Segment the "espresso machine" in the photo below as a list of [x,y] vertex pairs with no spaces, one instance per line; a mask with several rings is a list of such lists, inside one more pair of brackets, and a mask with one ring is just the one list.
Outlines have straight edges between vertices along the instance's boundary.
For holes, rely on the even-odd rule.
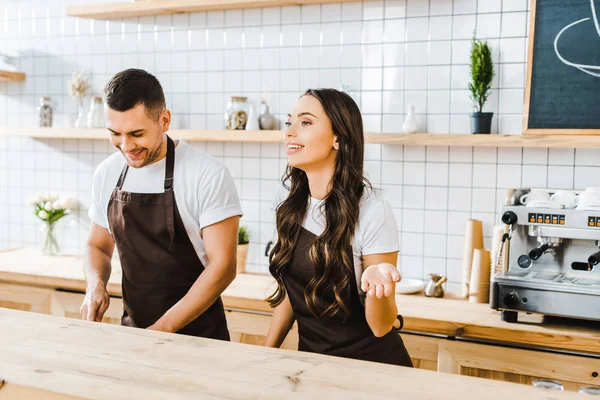
[[524,205],[516,204],[502,206],[502,222],[508,226],[508,233],[504,235],[500,251],[507,260],[504,270],[491,278],[490,303],[492,308],[501,311],[502,320],[509,322],[517,322],[519,312],[534,313],[591,320],[600,320],[600,211],[587,211],[572,209],[557,209],[528,207]]

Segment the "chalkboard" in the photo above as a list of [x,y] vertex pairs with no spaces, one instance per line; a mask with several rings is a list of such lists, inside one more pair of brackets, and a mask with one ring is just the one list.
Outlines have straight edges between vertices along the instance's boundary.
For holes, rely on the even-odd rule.
[[531,12],[527,80],[525,96],[524,134],[600,134],[600,0],[531,0]]

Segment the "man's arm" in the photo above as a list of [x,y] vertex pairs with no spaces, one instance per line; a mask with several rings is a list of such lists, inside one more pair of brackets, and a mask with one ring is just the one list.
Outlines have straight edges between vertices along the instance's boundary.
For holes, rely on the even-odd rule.
[[235,278],[236,274],[237,243],[239,224],[239,217],[235,216],[206,227],[202,229],[201,234],[203,238],[205,250],[210,261],[186,295],[172,307],[155,323],[147,329],[171,332],[177,332],[198,317],[212,305]]
[[109,297],[106,288],[111,272],[111,260],[114,249],[114,241],[108,230],[92,222],[90,229],[85,253],[84,266],[84,273],[86,281],[86,295],[80,310],[82,320],[83,319],[100,322],[109,305]]

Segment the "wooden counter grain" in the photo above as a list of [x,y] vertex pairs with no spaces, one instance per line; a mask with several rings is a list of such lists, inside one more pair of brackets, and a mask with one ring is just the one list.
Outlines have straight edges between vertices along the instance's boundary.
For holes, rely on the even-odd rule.
[[[405,331],[411,331],[485,340],[516,345],[523,345],[579,352],[600,355],[600,324],[596,323],[572,322],[567,324],[546,319],[538,315],[519,314],[519,323],[513,324],[501,321],[499,312],[492,310],[488,304],[475,304],[462,300],[438,299],[415,295],[397,295],[396,300],[399,311],[405,319]],[[13,283],[74,290],[85,291],[85,283],[82,270],[82,258],[77,256],[47,257],[41,256],[38,251],[30,249],[22,249],[12,251],[0,252],[0,282]],[[270,276],[262,275],[240,274],[223,294],[223,300],[226,308],[269,313],[272,311],[264,300],[274,289],[274,281]],[[108,289],[111,295],[121,296],[121,272],[118,262],[114,262]]]
[[329,399],[434,399],[438,398],[462,400],[466,398],[507,399],[576,399],[578,395],[571,393],[549,392],[528,386],[313,354],[212,340],[78,320],[0,308],[0,326],[11,326],[0,331],[0,383],[0,398],[38,398],[53,399],[76,398],[121,399],[284,399],[322,398]]

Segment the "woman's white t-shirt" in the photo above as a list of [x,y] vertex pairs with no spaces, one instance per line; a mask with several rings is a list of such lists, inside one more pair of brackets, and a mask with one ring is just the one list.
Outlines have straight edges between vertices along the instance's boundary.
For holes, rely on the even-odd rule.
[[[174,182],[174,192],[176,204],[187,233],[201,262],[207,267],[209,262],[200,233],[203,228],[234,216],[243,215],[236,186],[228,170],[222,163],[203,151],[193,147],[180,139],[175,149]],[[92,204],[88,211],[91,221],[100,226],[110,230],[107,214],[109,201],[126,161],[120,152],[116,152],[101,163],[95,170],[92,188]],[[129,168],[122,189],[123,191],[135,193],[164,193],[166,158],[141,168]]]
[[[364,268],[361,256],[399,251],[399,241],[396,221],[391,207],[388,202],[383,199],[379,193],[366,189],[360,202],[359,217],[352,244],[356,281],[361,298],[365,294],[360,287],[360,282]],[[323,233],[325,229],[325,216],[320,207],[326,200],[318,200],[311,197],[307,213],[304,218],[303,227],[317,236]]]

